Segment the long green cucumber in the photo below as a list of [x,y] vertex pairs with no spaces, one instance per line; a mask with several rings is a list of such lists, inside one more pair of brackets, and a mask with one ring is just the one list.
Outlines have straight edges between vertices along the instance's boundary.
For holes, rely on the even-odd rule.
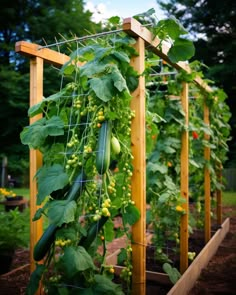
[[[43,234],[35,246],[33,255],[35,261],[39,261],[43,259],[49,250],[51,246],[51,245],[55,240],[55,236],[56,232],[59,227],[53,224],[52,224],[48,226],[48,227],[44,232]],[[71,188],[66,197],[68,201],[77,200],[81,194],[82,191],[85,185],[85,183],[86,177],[84,172],[81,172],[75,180]]]
[[99,174],[104,174],[109,168],[110,163],[111,143],[111,136],[112,126],[110,121],[104,121],[99,131],[98,142],[98,146],[96,158],[96,168]]
[[48,251],[52,243],[54,242],[55,238],[56,231],[58,228],[56,225],[52,224],[50,225],[49,225],[37,243],[34,248],[33,256],[35,261],[39,261],[42,260]]
[[98,233],[104,225],[108,219],[108,217],[107,216],[103,216],[96,222],[92,223],[92,224],[89,228],[87,234],[87,236],[82,238],[79,243],[79,245],[83,247],[87,250],[89,250],[88,249],[96,237]]

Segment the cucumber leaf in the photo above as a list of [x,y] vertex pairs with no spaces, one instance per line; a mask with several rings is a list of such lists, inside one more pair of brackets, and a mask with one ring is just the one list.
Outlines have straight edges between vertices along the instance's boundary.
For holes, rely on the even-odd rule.
[[71,278],[79,272],[85,271],[90,269],[94,271],[95,267],[93,261],[91,257],[85,249],[81,246],[79,246],[76,248],[70,246],[65,248],[64,254],[62,257],[60,262],[62,267],[65,272],[66,276],[69,278]]
[[48,197],[52,192],[63,188],[68,184],[69,180],[68,174],[64,172],[63,166],[62,166],[58,164],[55,164],[49,167],[44,166],[38,170],[38,171],[35,177],[36,177],[38,184],[38,186],[37,205],[39,205],[43,202],[47,195]]
[[38,289],[41,278],[46,268],[46,266],[41,264],[36,264],[36,268],[31,275],[30,280],[28,286],[27,285],[26,295],[32,295],[36,294],[36,293]]
[[109,242],[113,241],[114,237],[114,225],[112,221],[112,220],[109,219],[105,224],[104,227],[104,229],[106,241],[110,241]]
[[195,49],[193,44],[192,41],[182,38],[177,38],[174,42],[173,46],[172,46],[168,52],[168,56],[171,61],[171,62],[176,63],[180,61],[185,61],[191,58],[195,53]]
[[159,163],[155,163],[149,162],[147,165],[147,169],[148,171],[153,173],[160,172],[162,174],[166,174],[168,170],[168,167],[166,165]]
[[94,276],[95,282],[95,284],[92,289],[93,289],[93,294],[100,295],[108,294],[111,295],[124,295],[123,290],[122,292],[121,286],[114,283],[109,279],[103,275],[100,275],[98,274]]
[[173,267],[168,263],[164,263],[163,265],[163,269],[168,275],[172,283],[174,284],[180,279],[181,275],[177,269]]
[[140,213],[136,206],[132,205],[134,204],[129,203],[128,206],[126,206],[124,210],[123,217],[124,224],[128,224],[131,225],[135,224],[139,219],[140,217]]
[[90,79],[89,83],[92,89],[95,93],[97,97],[101,99],[102,101],[106,102],[110,100],[114,97],[115,93],[112,79],[111,79],[110,75],[99,78],[94,78]]
[[64,122],[59,118],[61,117],[54,116],[49,119],[43,118],[42,118],[30,125],[24,128],[20,135],[21,140],[22,144],[29,145],[30,148],[36,149],[40,149],[43,145],[45,141],[48,136],[59,136],[64,134]]
[[158,27],[160,27],[163,31],[168,33],[168,36],[174,40],[178,38],[180,35],[184,35],[188,33],[188,32],[176,18],[172,16],[173,17],[171,17],[167,19],[160,20],[158,23]]
[[75,219],[76,207],[77,209],[76,203],[75,201],[59,200],[55,200],[49,203],[48,212],[48,216],[50,220],[51,223],[60,227],[63,225],[61,224],[66,224],[74,221]]

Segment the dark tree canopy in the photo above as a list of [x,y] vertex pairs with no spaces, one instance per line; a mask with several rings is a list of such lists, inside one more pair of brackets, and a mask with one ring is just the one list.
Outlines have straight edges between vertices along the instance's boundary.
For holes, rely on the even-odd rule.
[[[0,18],[0,56],[1,60],[0,75],[0,101],[1,105],[0,120],[0,162],[3,156],[8,156],[9,170],[9,174],[22,174],[22,170],[28,165],[28,149],[20,143],[19,135],[23,127],[28,124],[27,110],[29,106],[29,59],[25,58],[20,55],[15,53],[15,43],[22,40],[44,45],[54,43],[63,39],[69,39],[94,33],[101,30],[101,26],[90,21],[91,13],[84,10],[84,2],[81,0],[37,0],[3,0],[1,3]],[[58,91],[58,84],[54,82],[59,80],[55,71],[48,66],[45,71],[44,94],[45,96],[53,91]]]
[[232,128],[232,135],[233,139],[230,143],[229,165],[235,166],[236,162],[236,91],[235,80],[236,82],[236,60],[235,56],[236,50],[236,0],[230,0],[220,1],[214,0],[157,0],[157,2],[166,13],[167,16],[174,15],[189,31],[195,39],[196,55],[195,53],[194,59],[200,61],[209,67],[206,74],[207,77],[216,81],[217,85],[218,86],[224,89],[228,96],[228,101],[232,114],[231,124]]

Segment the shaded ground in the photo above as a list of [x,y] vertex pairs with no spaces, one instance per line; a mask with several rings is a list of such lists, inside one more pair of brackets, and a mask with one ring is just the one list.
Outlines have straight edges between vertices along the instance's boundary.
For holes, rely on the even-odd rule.
[[[200,276],[193,289],[189,293],[189,295],[221,294],[236,294],[236,237],[236,216],[232,216],[230,219],[230,230],[223,241],[218,249],[216,254],[209,263],[206,269],[203,270]],[[232,208],[227,208],[227,212],[233,211]]]
[[[235,288],[236,278],[236,215],[232,212],[236,212],[236,208],[224,208],[224,215],[231,216],[230,221],[230,230],[226,237],[220,246],[216,254],[209,263],[206,269],[203,270],[201,275],[194,287],[190,292],[189,295],[219,294],[236,294]],[[16,252],[11,270],[10,272],[0,276],[0,295],[24,295],[29,278],[29,250],[18,249]],[[163,290],[159,294],[166,294]],[[149,288],[151,293],[151,288]]]

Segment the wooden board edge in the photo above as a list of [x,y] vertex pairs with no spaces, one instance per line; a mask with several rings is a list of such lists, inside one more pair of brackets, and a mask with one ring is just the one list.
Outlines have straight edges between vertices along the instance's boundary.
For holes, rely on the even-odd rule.
[[187,295],[189,291],[193,288],[194,285],[201,273],[202,269],[206,267],[211,259],[215,254],[218,248],[225,237],[229,230],[230,224],[230,220],[231,219],[227,218],[211,239],[202,250],[186,271],[179,280],[168,293],[167,295]]
[[[162,45],[160,50],[158,46],[161,42],[158,37],[154,36],[148,28],[142,26],[136,19],[132,18],[125,18],[123,21],[123,31],[127,33],[129,35],[133,37],[138,37],[142,38],[145,42],[146,46],[161,58],[163,59],[169,64],[173,67],[178,70],[183,70],[188,73],[191,73],[191,70],[188,64],[189,63],[183,62],[185,61],[180,61],[176,63],[171,62],[171,61],[168,56],[168,52],[170,48],[169,44],[166,42],[162,42]],[[212,88],[205,83],[201,78],[200,76],[196,76],[194,80],[198,87],[202,89],[207,92],[212,92]]]

